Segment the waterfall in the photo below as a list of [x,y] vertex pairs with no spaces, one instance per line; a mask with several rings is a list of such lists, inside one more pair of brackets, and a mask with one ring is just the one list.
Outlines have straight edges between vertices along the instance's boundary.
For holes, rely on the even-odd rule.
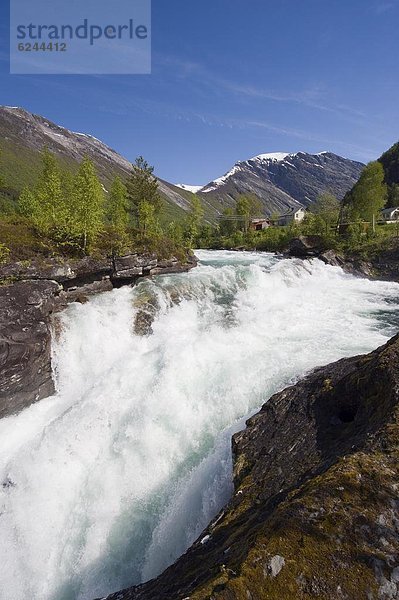
[[228,500],[231,493],[231,435],[274,393],[318,365],[374,349],[396,332],[399,324],[399,284],[355,278],[321,262],[280,259],[270,254],[198,251],[201,264],[189,273],[143,280],[134,288],[127,287],[98,295],[85,304],[72,304],[57,318],[52,349],[56,394],[0,422],[0,600],[89,600],[154,577],[181,556]]

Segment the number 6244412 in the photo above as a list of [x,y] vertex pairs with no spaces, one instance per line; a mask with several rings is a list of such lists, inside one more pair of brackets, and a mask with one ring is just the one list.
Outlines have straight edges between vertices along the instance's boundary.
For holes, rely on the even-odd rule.
[[57,43],[49,42],[45,42],[41,43],[18,43],[18,51],[29,52],[46,51],[65,52],[67,49],[67,44],[64,42],[60,43],[56,42]]

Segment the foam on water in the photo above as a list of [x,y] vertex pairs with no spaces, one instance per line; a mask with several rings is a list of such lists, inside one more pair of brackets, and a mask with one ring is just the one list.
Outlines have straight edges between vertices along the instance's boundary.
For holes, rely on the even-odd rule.
[[[88,600],[156,576],[186,550],[227,501],[231,492],[231,434],[243,426],[243,419],[257,409],[269,396],[312,368],[341,357],[368,351],[385,342],[397,330],[399,285],[356,279],[318,261],[308,262],[281,260],[266,254],[199,251],[202,265],[188,274],[145,280],[133,289],[126,288],[99,295],[86,304],[72,304],[62,315],[61,335],[54,336],[53,361],[58,394],[0,422],[0,600]],[[134,328],[135,315],[150,306],[154,318],[151,335],[136,335]]]

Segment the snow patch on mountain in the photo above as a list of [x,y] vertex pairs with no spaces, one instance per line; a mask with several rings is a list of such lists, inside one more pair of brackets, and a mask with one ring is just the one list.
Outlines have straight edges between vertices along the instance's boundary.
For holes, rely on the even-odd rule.
[[245,165],[250,165],[251,162],[283,162],[287,157],[291,157],[295,156],[295,154],[283,152],[274,152],[272,153],[260,154],[246,161],[237,162],[231,170],[221,177],[216,179],[200,189],[202,193],[207,193],[215,190],[228,181],[228,179],[234,175],[238,172],[242,170]]
[[201,190],[202,190],[203,186],[197,186],[182,184],[175,184],[176,186],[186,191],[188,191],[195,194]]
[[92,135],[80,132],[71,132],[75,135],[79,135],[78,136],[84,137],[90,140],[94,140],[94,141],[99,143],[102,145],[104,145],[104,143],[100,140]]
[[261,154],[256,156],[249,160],[267,161],[280,162],[284,161],[287,157],[292,156],[294,156],[294,154],[287,153],[283,152],[273,152],[275,153],[271,153]]
[[209,184],[200,190],[204,193],[206,193],[215,190],[220,186],[224,184],[228,179],[242,169],[241,163],[236,163],[232,169],[220,178],[216,179]]

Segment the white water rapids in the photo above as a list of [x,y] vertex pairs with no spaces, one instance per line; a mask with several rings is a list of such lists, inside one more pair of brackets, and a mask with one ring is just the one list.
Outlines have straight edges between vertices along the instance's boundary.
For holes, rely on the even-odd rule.
[[[160,277],[94,297],[86,304],[72,304],[62,315],[61,333],[53,339],[53,361],[58,393],[0,422],[0,600],[89,600],[156,576],[188,548],[231,495],[231,436],[269,396],[314,367],[347,356],[372,350],[386,341],[399,328],[399,284],[360,280],[318,261],[282,260],[267,254],[198,251],[202,264],[188,274]],[[139,335],[134,331],[135,314],[144,307],[155,313],[151,334]]]

